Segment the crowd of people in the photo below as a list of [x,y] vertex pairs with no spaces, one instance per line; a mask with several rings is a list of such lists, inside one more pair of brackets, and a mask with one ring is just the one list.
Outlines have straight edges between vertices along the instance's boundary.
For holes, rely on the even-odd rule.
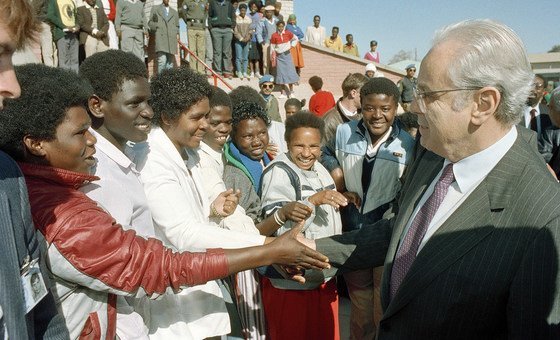
[[[187,61],[199,73],[208,74],[203,63],[219,75],[229,79],[235,76],[240,79],[260,78],[266,74],[275,75],[275,83],[281,87],[281,96],[290,97],[293,93],[293,85],[299,83],[300,72],[304,65],[301,41],[359,57],[358,47],[353,41],[353,34],[347,34],[345,45],[338,35],[339,27],[333,27],[331,36],[326,36],[324,27],[320,25],[320,16],[313,17],[313,25],[308,27],[305,32],[298,26],[296,15],[291,13],[285,20],[281,12],[282,2],[271,0],[232,1],[226,0],[179,0],[176,9],[166,0],[152,8],[148,17],[145,13],[145,0],[32,0],[34,9],[41,22],[42,29],[40,35],[41,61],[48,66],[56,66],[77,71],[81,61],[95,53],[111,49],[120,49],[134,54],[144,61],[147,55],[147,46],[152,35],[158,72],[177,66],[178,39],[192,51],[194,57],[187,57],[186,53],[181,50],[181,59]],[[371,67],[380,62],[380,56],[377,50],[377,41],[373,40],[363,58],[372,62]],[[35,57],[28,47],[19,58],[24,62]]]
[[[276,78],[268,73],[259,78],[260,91],[241,85],[229,93],[210,85],[202,69],[191,67],[164,67],[150,79],[144,61],[135,53],[110,48],[90,54],[76,67],[55,67],[34,63],[12,67],[13,53],[41,34],[42,23],[27,0],[8,0],[0,3],[0,222],[3,259],[0,263],[0,337],[19,339],[175,339],[340,339],[337,278],[344,276],[351,302],[350,339],[433,338],[521,338],[556,339],[560,337],[560,196],[558,177],[560,166],[560,88],[550,91],[547,104],[544,78],[532,73],[522,41],[508,26],[489,20],[462,21],[439,30],[416,78],[416,65],[407,66],[407,75],[399,83],[367,73],[350,73],[341,84],[343,96],[336,102],[317,75],[308,81],[314,92],[305,111],[305,103],[292,97],[285,102],[285,120],[272,93]],[[293,71],[275,76],[289,93],[290,77],[298,75],[290,51],[299,33],[286,34],[284,21],[272,22],[265,12],[265,23],[277,29],[269,39],[277,67],[291,62]],[[243,56],[252,42],[250,23],[242,13],[227,30],[214,20],[212,37],[234,33],[243,40],[238,49]],[[165,3],[153,9],[148,24],[154,26],[178,15]],[[208,6],[208,13],[229,13],[228,5],[218,0]],[[122,28],[116,36],[144,39],[133,27]],[[374,322],[374,299],[381,299],[380,321]],[[56,7],[51,0],[49,9],[69,14],[73,7]],[[417,134],[408,121],[412,111],[417,118]],[[61,39],[67,39],[78,31],[61,29]],[[102,13],[93,0],[88,14]],[[203,1],[196,1],[198,11],[206,11]],[[406,114],[396,113],[406,103]],[[170,61],[162,54],[162,66]]]

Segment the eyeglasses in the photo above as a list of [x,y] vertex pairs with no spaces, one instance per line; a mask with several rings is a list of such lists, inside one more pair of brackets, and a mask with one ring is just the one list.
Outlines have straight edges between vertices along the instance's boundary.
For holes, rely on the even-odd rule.
[[267,88],[272,89],[274,86],[274,84],[262,84],[261,87],[263,88]]
[[425,113],[426,111],[426,107],[425,98],[440,93],[444,94],[444,93],[460,91],[477,90],[481,89],[483,87],[470,87],[451,89],[440,90],[430,91],[419,91],[417,87],[414,87],[413,95],[416,102],[420,110],[420,112]]
[[536,83],[533,84],[533,85],[535,89],[539,89],[544,88],[544,84]]

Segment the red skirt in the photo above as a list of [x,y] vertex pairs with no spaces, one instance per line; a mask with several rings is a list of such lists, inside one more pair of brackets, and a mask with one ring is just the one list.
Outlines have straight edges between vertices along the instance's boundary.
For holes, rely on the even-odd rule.
[[312,339],[331,340],[340,340],[338,313],[338,298],[335,280],[331,280],[312,290],[284,290],[273,287],[268,278],[262,277],[261,281],[262,287],[263,305],[267,321],[268,334],[271,340],[308,340]]
[[294,66],[297,68],[303,68],[304,66],[303,54],[302,51],[301,44],[298,42],[296,46],[291,48],[290,50]]

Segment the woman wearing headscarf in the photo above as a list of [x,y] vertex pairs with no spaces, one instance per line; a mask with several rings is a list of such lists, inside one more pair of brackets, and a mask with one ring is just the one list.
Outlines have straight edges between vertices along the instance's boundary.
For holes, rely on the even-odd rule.
[[290,54],[291,52],[293,63],[296,69],[296,74],[300,75],[301,68],[304,68],[304,63],[302,50],[300,41],[302,41],[304,37],[304,33],[298,25],[297,27],[297,20],[295,14],[291,14],[288,18],[286,29],[295,35],[299,40],[295,46],[291,47]]

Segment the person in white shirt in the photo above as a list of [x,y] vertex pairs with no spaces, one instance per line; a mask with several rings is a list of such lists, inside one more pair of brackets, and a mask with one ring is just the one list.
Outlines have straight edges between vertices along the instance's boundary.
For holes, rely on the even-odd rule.
[[[88,111],[92,119],[92,127],[90,131],[97,139],[95,158],[97,163],[93,171],[100,179],[80,188],[86,195],[95,201],[105,210],[110,213],[125,230],[131,229],[144,238],[156,237],[151,215],[135,163],[126,154],[126,143],[144,141],[150,128],[153,113],[148,103],[150,96],[148,77],[144,63],[134,55],[118,50],[110,50],[95,54],[85,59],[79,70],[80,75],[94,87],[95,95],[90,98]],[[147,299],[123,298],[119,296],[117,310],[117,335],[122,338],[148,339],[148,330],[141,316],[132,310],[131,305],[143,315],[148,315]]]
[[[207,117],[208,123],[208,128],[197,151],[199,159],[197,166],[204,175],[204,187],[210,201],[214,200],[220,193],[226,190],[226,186],[223,180],[224,167],[223,148],[228,138],[232,128],[232,104],[229,95],[219,87],[214,87],[209,101],[210,111]],[[267,331],[263,309],[259,278],[257,272],[253,270],[238,273],[233,279],[236,284],[234,288],[237,306],[242,327],[242,333],[247,335],[251,339],[265,339]],[[224,218],[221,225],[229,229],[255,234],[260,233],[253,220],[245,214],[245,210],[239,204],[233,214]],[[268,223],[274,223],[272,218]]]
[[[211,203],[203,185],[205,176],[197,165],[198,159],[196,152],[206,131],[211,88],[205,77],[189,69],[172,69],[160,74],[151,81],[152,101],[155,127],[150,132],[146,143],[138,143],[133,148],[149,205],[153,218],[157,236],[168,246],[178,250],[200,251],[218,244],[225,248],[236,248],[263,244],[266,238],[258,234],[221,229],[218,225],[236,209],[238,196],[232,189],[222,193]],[[238,320],[230,320],[226,307],[224,292],[217,280],[206,284],[186,289],[176,296],[167,296],[151,305],[151,317],[161,321],[149,328],[153,338],[167,339],[179,336],[196,339],[225,335],[240,328]],[[171,324],[164,320],[175,320]]]
[[321,20],[320,15],[315,15],[313,19],[313,26],[308,26],[304,37],[304,41],[311,44],[318,46],[324,47],[324,42],[326,38],[326,32],[324,27],[319,25]]

